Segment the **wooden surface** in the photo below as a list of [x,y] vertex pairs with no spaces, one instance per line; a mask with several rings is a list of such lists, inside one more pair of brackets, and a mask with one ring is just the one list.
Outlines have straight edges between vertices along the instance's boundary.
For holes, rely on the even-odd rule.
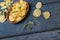
[[[34,40],[32,39],[37,40],[60,40],[60,29],[59,31],[60,27],[60,0],[26,0],[29,4],[30,5],[30,9],[28,13],[29,15],[28,16],[22,23],[15,25],[10,24],[7,22],[3,24],[0,24],[0,40]],[[33,20],[33,18],[32,14],[35,8],[35,4],[39,1],[41,1],[43,3],[42,12],[46,11],[50,11],[51,13],[51,18],[49,20],[45,20],[41,14],[41,18],[40,16],[38,20],[40,23],[41,24],[36,23],[37,25],[33,27],[34,28],[30,31],[27,29],[23,30],[23,29],[22,25],[26,22],[30,21],[28,20]],[[16,26],[19,25],[18,27]],[[11,27],[11,25],[12,25],[12,26]]]
[[57,30],[53,31],[45,32],[32,34],[22,36],[18,36],[10,38],[2,39],[0,40],[60,40],[60,30]]

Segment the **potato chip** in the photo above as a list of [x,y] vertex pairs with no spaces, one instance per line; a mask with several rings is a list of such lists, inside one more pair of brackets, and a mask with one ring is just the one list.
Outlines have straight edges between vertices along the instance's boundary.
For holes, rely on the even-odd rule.
[[50,12],[46,11],[44,13],[43,11],[43,16],[45,19],[49,19],[50,17]]
[[5,9],[6,8],[11,4],[11,0],[4,0],[4,2],[1,2],[0,5],[2,8],[0,9]]
[[33,13],[33,16],[36,17],[40,17],[41,13],[41,10],[39,9],[35,9]]
[[6,19],[4,15],[0,15],[0,22],[3,23],[7,20]]
[[36,8],[41,8],[42,7],[42,3],[40,2],[39,2],[36,4]]

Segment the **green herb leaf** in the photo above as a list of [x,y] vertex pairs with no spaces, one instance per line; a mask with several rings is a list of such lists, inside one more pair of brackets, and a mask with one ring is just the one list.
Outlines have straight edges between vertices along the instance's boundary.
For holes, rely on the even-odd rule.
[[29,30],[32,30],[33,28],[34,27],[29,27]]
[[19,11],[14,11],[11,13],[15,13]]
[[27,26],[28,28],[28,24],[24,24],[24,30]]

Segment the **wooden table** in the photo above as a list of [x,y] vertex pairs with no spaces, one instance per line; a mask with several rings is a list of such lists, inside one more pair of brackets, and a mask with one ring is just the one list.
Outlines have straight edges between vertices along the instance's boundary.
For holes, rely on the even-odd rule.
[[[29,4],[30,5],[30,9],[28,13],[29,14],[27,18],[26,18],[24,22],[23,23],[22,21],[23,25],[25,21],[26,22],[30,21],[28,20],[33,20],[33,18],[32,14],[35,8],[35,4],[39,1],[41,1],[43,3],[42,12],[46,11],[50,11],[51,13],[51,18],[49,20],[45,20],[42,15],[38,20],[41,24],[38,25],[38,22],[36,26],[35,25],[31,31],[27,29],[23,30],[22,23],[21,26],[22,27],[16,27],[16,24],[15,27],[10,26],[12,27],[7,27],[11,25],[9,24],[5,25],[7,24],[2,25],[4,24],[0,24],[0,40],[60,40],[60,0],[26,0]],[[3,26],[6,25],[5,27]],[[18,23],[17,25],[19,25]],[[7,23],[7,22],[6,21],[6,23]]]

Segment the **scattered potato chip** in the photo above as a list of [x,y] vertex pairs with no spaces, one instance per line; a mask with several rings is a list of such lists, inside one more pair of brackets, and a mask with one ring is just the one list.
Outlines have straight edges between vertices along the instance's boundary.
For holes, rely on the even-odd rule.
[[7,10],[6,9],[1,11],[0,12],[0,23],[4,23],[6,20],[6,14]]
[[43,15],[45,19],[49,19],[50,17],[50,12],[46,11],[42,13],[44,14]]
[[42,3],[40,2],[39,2],[36,4],[36,8],[41,8],[42,7]]
[[4,9],[8,6],[4,6],[0,9]]
[[11,0],[4,0],[4,2],[1,2],[0,5],[2,8],[0,9],[5,9],[6,8],[12,3]]
[[39,9],[35,9],[33,13],[34,18],[35,17],[39,17],[41,14],[41,10]]
[[3,23],[7,20],[5,19],[2,21],[0,21],[2,23]]
[[3,23],[7,20],[6,19],[4,15],[0,15],[0,22]]

